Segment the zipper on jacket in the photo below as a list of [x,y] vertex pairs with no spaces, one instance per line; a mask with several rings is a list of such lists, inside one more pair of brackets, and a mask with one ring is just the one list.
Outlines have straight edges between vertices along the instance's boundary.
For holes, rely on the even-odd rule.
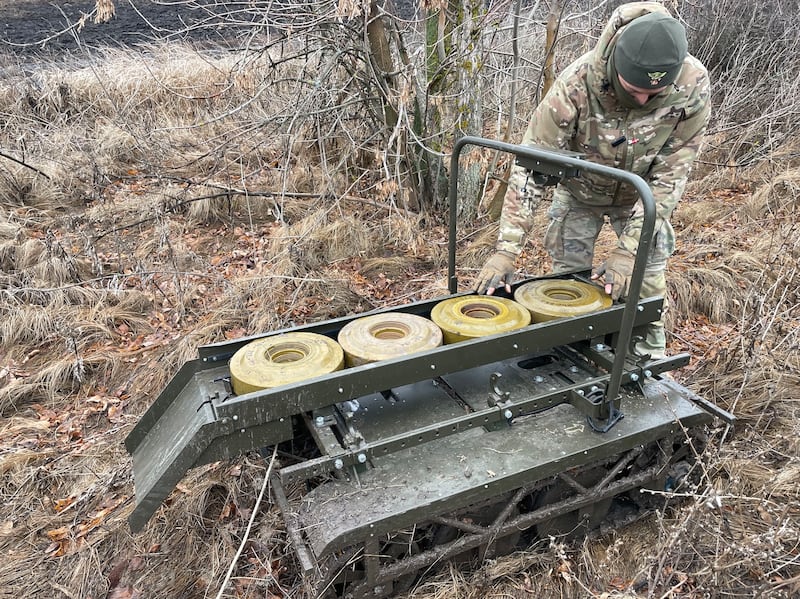
[[[621,145],[623,145],[621,155],[620,166],[623,170],[627,170],[627,153],[630,142],[627,136],[628,122],[628,118],[630,114],[630,110],[627,110],[626,112],[620,128],[620,139],[626,139]],[[614,188],[614,192],[611,203],[612,206],[616,206],[620,195],[620,191],[622,183],[617,181]]]

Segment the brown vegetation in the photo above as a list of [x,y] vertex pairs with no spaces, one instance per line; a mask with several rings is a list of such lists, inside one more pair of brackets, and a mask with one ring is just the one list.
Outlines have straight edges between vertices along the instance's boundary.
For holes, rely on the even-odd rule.
[[[441,210],[406,211],[398,194],[397,168],[366,102],[349,102],[351,74],[324,53],[309,56],[293,41],[260,53],[201,52],[176,43],[133,51],[105,50],[82,61],[18,64],[8,59],[0,80],[0,488],[3,509],[0,513],[0,596],[73,598],[304,597],[278,513],[267,504],[254,511],[270,462],[255,454],[195,469],[184,479],[142,534],[131,535],[125,519],[133,504],[133,478],[122,440],[171,375],[205,343],[440,295],[445,291],[446,230]],[[800,181],[791,115],[797,112],[796,78],[782,77],[798,64],[797,14],[781,1],[762,21],[750,20],[750,8],[733,1],[717,3],[676,3],[699,28],[696,45],[714,71],[717,110],[706,152],[674,220],[680,243],[670,265],[670,349],[694,354],[692,365],[676,374],[688,387],[738,415],[737,430],[712,429],[701,480],[681,506],[622,530],[572,546],[554,541],[490,562],[472,574],[450,566],[421,583],[413,596],[442,599],[490,597],[792,597],[800,593],[800,427],[798,414],[800,387]],[[468,281],[492,246],[497,226],[482,216],[461,228],[459,275]],[[562,53],[575,53],[577,32],[588,34],[603,15],[589,9],[564,20]],[[527,273],[548,270],[542,250],[535,243],[523,256]],[[501,137],[502,106],[486,109],[487,137]],[[490,58],[499,94],[508,78],[501,50]],[[536,56],[543,28],[531,23],[526,56]],[[768,48],[751,35],[753,27],[778,41]],[[494,160],[488,155],[475,158],[485,171]],[[518,97],[523,120],[531,97]],[[754,90],[749,102],[738,102],[742,89]],[[536,80],[534,64],[521,77]]]

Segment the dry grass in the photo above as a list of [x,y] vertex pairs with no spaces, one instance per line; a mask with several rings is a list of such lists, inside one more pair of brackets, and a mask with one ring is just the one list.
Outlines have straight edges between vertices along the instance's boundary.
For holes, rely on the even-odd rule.
[[[394,196],[382,188],[380,149],[370,148],[364,121],[293,122],[311,97],[298,98],[288,81],[301,74],[292,64],[279,73],[262,61],[169,47],[138,54],[111,51],[89,65],[49,64],[28,73],[10,68],[0,90],[0,146],[18,152],[34,170],[0,159],[0,408],[0,493],[4,508],[0,516],[0,588],[14,596],[113,597],[133,588],[143,597],[199,597],[216,595],[243,535],[268,465],[257,454],[191,471],[142,534],[132,536],[124,519],[133,505],[130,459],[120,442],[172,375],[202,344],[443,294],[447,235],[436,215],[411,214],[397,208]],[[797,400],[800,395],[798,171],[757,168],[738,172],[735,187],[726,168],[708,172],[693,188],[676,215],[680,244],[670,269],[672,347],[695,354],[685,383],[738,416],[737,431],[711,430],[713,450],[703,459],[704,474],[682,506],[610,535],[570,546],[554,542],[487,563],[473,574],[450,566],[423,582],[412,596],[427,599],[503,597],[788,597],[798,593],[800,435]],[[303,596],[276,508],[263,507],[226,596]],[[477,222],[459,239],[459,274],[464,282],[480,267],[496,239],[496,225]],[[528,273],[546,271],[547,262],[535,244],[523,256]]]

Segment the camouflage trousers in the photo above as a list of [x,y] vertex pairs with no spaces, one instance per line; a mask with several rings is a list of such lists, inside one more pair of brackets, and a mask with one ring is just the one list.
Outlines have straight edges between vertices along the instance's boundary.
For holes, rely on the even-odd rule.
[[[621,234],[632,211],[632,207],[592,206],[579,202],[563,189],[557,189],[548,213],[549,223],[545,236],[544,244],[552,259],[554,273],[577,269],[589,269],[593,265],[595,242],[605,222],[609,222],[617,235]],[[665,221],[655,235],[653,246],[647,261],[640,294],[641,298],[659,296],[664,297],[664,310],[667,306],[665,270],[668,258],[675,249],[675,233],[670,223]],[[657,359],[665,355],[666,340],[663,319],[648,324],[644,339],[636,343],[636,350],[640,353],[646,353]]]

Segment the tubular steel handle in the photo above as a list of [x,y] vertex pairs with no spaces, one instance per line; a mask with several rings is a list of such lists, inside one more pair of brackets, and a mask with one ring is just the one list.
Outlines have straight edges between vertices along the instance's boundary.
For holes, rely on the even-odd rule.
[[642,201],[644,217],[642,229],[636,254],[631,282],[623,313],[612,370],[605,399],[613,405],[619,393],[626,355],[632,336],[632,331],[647,260],[653,237],[656,217],[653,195],[647,183],[638,175],[619,169],[598,164],[545,149],[513,144],[472,136],[465,136],[456,141],[451,157],[450,179],[448,200],[449,206],[448,278],[450,294],[456,294],[458,285],[455,271],[456,259],[457,193],[460,155],[465,146],[470,145],[489,148],[557,167],[574,168],[608,177],[633,186]]

